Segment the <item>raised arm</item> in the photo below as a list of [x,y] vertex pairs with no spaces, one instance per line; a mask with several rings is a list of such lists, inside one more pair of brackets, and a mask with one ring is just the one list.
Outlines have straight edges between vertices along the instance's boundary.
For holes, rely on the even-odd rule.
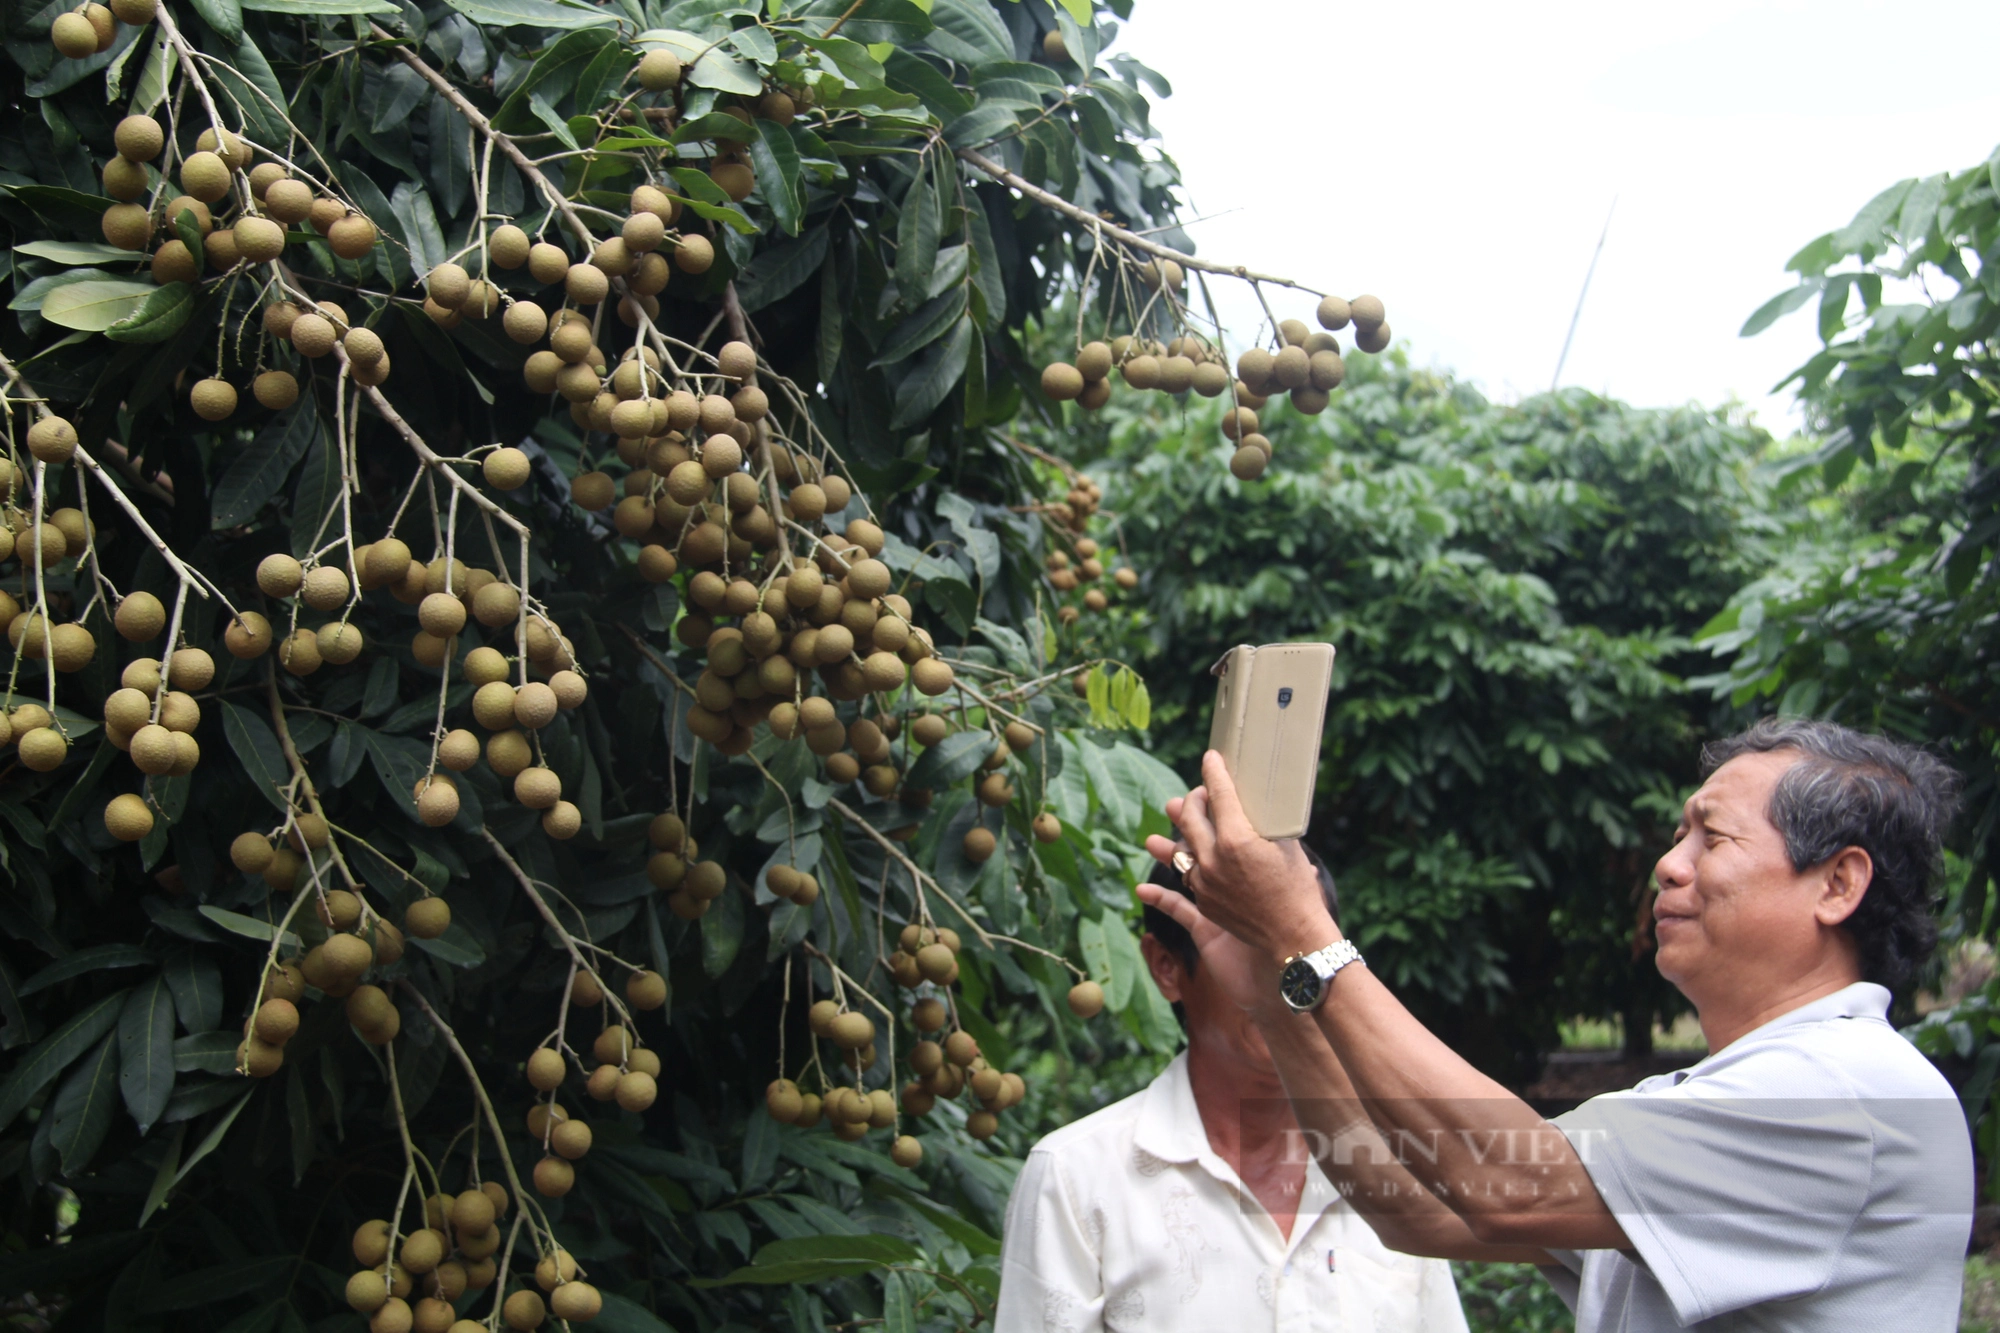
[[[1426,1173],[1446,1187],[1437,1197],[1486,1245],[1564,1249],[1627,1248],[1627,1239],[1565,1135],[1517,1097],[1464,1061],[1420,1024],[1363,964],[1342,969],[1309,1020],[1328,1043],[1331,1068],[1342,1070],[1376,1122],[1402,1141],[1422,1146]],[[1190,883],[1202,899],[1201,914],[1257,950],[1273,966],[1342,939],[1317,889],[1316,876],[1297,844],[1267,841],[1251,829],[1219,754],[1204,756],[1204,785],[1167,808],[1196,863]],[[1183,897],[1159,886],[1141,886],[1142,898],[1175,913],[1194,908]],[[1290,1066],[1331,1078],[1305,1047],[1286,1042],[1296,1053]],[[1164,862],[1178,849],[1156,836],[1148,849]]]

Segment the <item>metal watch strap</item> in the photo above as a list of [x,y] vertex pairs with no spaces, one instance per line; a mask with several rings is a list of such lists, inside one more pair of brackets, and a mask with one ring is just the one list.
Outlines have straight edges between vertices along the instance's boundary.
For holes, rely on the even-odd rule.
[[[1287,967],[1296,962],[1302,962],[1311,967],[1319,980],[1319,990],[1312,1005],[1303,1007],[1292,1004],[1296,1012],[1306,1012],[1316,1007],[1338,972],[1349,965],[1364,961],[1358,948],[1349,940],[1341,939],[1321,949],[1287,961]],[[1292,1003],[1287,996],[1287,1004]]]

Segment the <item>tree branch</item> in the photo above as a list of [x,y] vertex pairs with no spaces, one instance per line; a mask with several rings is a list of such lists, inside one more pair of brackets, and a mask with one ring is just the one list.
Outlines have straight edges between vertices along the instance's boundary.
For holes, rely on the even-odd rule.
[[1257,283],[1268,283],[1319,295],[1323,293],[1291,279],[1249,270],[1245,267],[1220,264],[1200,259],[1163,245],[1115,224],[1031,183],[1002,165],[969,148],[955,150],[958,157],[1029,199],[1109,236],[1129,248],[1194,269]]

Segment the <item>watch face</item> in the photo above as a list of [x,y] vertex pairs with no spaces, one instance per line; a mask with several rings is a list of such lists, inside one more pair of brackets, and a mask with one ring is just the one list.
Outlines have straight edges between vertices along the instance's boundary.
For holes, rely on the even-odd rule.
[[1308,960],[1301,958],[1293,961],[1284,968],[1280,978],[1281,997],[1295,1009],[1310,1009],[1318,1003],[1323,987],[1322,979]]

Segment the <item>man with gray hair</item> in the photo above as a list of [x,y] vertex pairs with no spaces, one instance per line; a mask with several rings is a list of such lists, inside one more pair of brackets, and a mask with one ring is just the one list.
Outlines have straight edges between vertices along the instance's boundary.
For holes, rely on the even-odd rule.
[[1954,1330],[1974,1189],[1969,1134],[1949,1084],[1886,1020],[1891,987],[1907,980],[1936,944],[1930,901],[1959,784],[1949,768],[1917,749],[1820,721],[1767,720],[1704,751],[1704,783],[1687,802],[1672,847],[1656,864],[1657,967],[1695,1007],[1711,1054],[1691,1068],[1592,1100],[1551,1124],[1438,1042],[1372,974],[1323,909],[1298,844],[1262,840],[1250,827],[1219,755],[1204,756],[1204,785],[1167,807],[1186,844],[1149,841],[1160,859],[1180,858],[1201,905],[1148,885],[1140,895],[1200,935],[1225,929],[1253,948],[1290,1012],[1263,1021],[1317,1025],[1339,1069],[1299,1041],[1269,1041],[1300,1124],[1352,1142],[1358,1110],[1382,1136],[1378,1188],[1351,1200],[1392,1247],[1465,1259],[1529,1245],[1547,1254],[1545,1272],[1577,1312],[1577,1333],[1679,1329]]

